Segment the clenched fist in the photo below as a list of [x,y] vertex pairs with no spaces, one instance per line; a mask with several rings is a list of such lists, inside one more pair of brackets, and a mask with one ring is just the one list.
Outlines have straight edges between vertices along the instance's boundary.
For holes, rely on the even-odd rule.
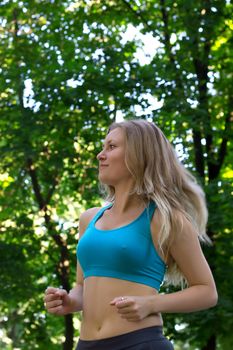
[[72,301],[69,295],[66,290],[52,287],[48,287],[45,292],[44,300],[45,306],[47,310],[49,313],[61,316],[65,315],[71,312]]

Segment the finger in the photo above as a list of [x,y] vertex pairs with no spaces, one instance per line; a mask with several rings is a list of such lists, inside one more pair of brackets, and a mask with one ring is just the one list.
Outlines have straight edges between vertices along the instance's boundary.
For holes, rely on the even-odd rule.
[[60,315],[62,311],[62,306],[59,306],[55,307],[48,309],[48,312],[51,314]]
[[119,296],[121,297],[116,297],[109,303],[112,305],[114,305],[119,302],[123,302],[126,298],[127,297]]
[[63,303],[62,299],[52,299],[54,300],[46,301],[47,306],[48,305],[56,305],[54,306],[58,305],[61,305]]
[[56,296],[51,297],[49,296],[46,298],[45,298],[44,302],[48,304],[51,303],[55,303],[53,302],[57,303],[56,302],[60,304],[61,303],[63,302],[62,298],[59,296],[54,297]]
[[127,308],[131,306],[131,308],[134,303],[135,302],[129,299],[125,298],[124,300],[121,300],[115,303],[115,305],[119,311],[119,309]]
[[56,307],[61,306],[62,304],[62,300],[54,300],[56,301],[51,301],[46,303],[46,307],[48,310],[53,308]]
[[55,294],[49,294],[44,296],[44,302],[49,302],[55,300],[60,300],[61,298],[61,296],[54,293]]
[[122,295],[121,297],[117,297],[113,299],[110,303],[110,305],[121,305],[123,304],[124,306],[125,302],[129,301],[128,297],[124,296],[124,298]]
[[111,302],[110,300],[110,305],[115,305],[115,304],[117,300],[117,298],[114,298]]
[[57,289],[57,292],[56,290],[55,295],[57,295],[61,297],[63,297],[67,295],[68,294],[66,290],[64,289]]
[[51,287],[47,287],[45,291],[46,296],[48,294],[55,293],[58,289],[59,288]]

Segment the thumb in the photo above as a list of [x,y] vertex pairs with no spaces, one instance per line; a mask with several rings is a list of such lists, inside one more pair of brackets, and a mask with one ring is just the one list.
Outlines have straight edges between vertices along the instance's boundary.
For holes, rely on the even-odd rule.
[[56,293],[55,294],[61,297],[62,298],[68,297],[67,296],[68,294],[66,290],[64,289],[57,289]]
[[110,305],[115,305],[116,303],[116,298],[114,298],[111,302],[110,300]]

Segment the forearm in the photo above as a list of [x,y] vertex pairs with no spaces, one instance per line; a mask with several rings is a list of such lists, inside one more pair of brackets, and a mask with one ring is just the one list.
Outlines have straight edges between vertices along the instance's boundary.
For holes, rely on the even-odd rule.
[[206,285],[195,285],[181,291],[176,292],[168,294],[159,294],[155,296],[150,300],[151,304],[152,313],[177,313],[184,312],[182,313],[198,311],[203,310],[215,306],[217,302],[217,294],[216,289]]
[[83,309],[83,286],[79,284],[70,290],[69,295],[71,302],[71,312],[75,312],[80,311]]

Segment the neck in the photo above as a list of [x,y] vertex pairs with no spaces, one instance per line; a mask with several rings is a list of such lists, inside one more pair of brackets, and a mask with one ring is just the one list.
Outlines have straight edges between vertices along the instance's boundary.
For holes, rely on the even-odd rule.
[[145,203],[142,198],[138,195],[135,194],[131,195],[130,194],[132,188],[132,184],[124,184],[123,186],[119,186],[115,187],[115,198],[114,203],[112,209],[115,213],[119,214],[123,214],[127,212],[127,211],[136,207],[139,208],[143,208],[145,207]]

